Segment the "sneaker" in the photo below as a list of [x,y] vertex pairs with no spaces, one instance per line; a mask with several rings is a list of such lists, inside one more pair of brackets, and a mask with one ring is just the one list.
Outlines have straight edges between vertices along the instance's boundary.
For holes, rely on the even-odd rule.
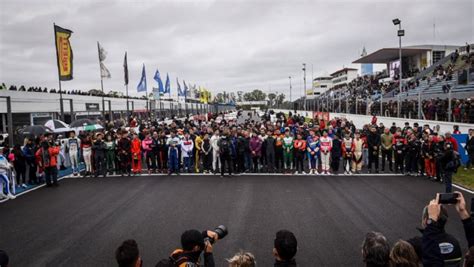
[[6,198],[10,199],[14,199],[17,197],[10,193],[6,195]]
[[24,183],[20,186],[23,188],[27,188],[28,186]]

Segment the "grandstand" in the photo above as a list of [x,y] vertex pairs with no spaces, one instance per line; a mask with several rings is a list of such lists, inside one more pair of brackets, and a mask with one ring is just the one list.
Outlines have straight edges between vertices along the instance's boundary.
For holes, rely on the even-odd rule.
[[[402,48],[403,57],[402,64],[404,69],[403,76],[402,92],[399,92],[399,83],[397,77],[393,76],[395,72],[390,72],[390,64],[398,59],[398,49],[392,48],[384,48],[362,57],[352,63],[363,64],[387,64],[387,69],[372,75],[359,76],[342,87],[327,90],[314,99],[307,100],[307,109],[317,111],[325,111],[341,113],[366,114],[374,114],[388,116],[397,116],[423,119],[431,102],[435,101],[437,108],[435,118],[447,120],[453,120],[452,116],[448,116],[444,114],[453,114],[453,110],[460,105],[464,112],[461,116],[465,122],[474,122],[474,104],[472,100],[474,96],[474,52],[467,53],[467,46],[446,46],[425,45],[421,46],[411,46]],[[303,107],[301,99],[296,101],[295,107]],[[471,43],[470,52],[474,48]],[[428,66],[428,62],[433,64]]]

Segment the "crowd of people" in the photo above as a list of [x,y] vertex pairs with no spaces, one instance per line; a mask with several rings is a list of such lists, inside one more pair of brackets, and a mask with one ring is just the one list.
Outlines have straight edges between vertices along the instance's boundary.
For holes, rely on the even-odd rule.
[[[455,192],[456,196],[455,203],[448,205],[440,204],[440,193],[424,207],[420,226],[421,236],[401,239],[391,245],[387,238],[381,232],[368,232],[363,240],[361,256],[364,266],[371,267],[414,267],[423,266],[427,267],[456,266],[470,267],[474,266],[474,221],[467,209],[466,202],[462,193]],[[160,267],[187,266],[201,266],[211,267],[215,266],[213,251],[213,246],[215,242],[221,239],[217,232],[209,230],[204,231],[188,230],[181,235],[181,248],[174,250],[169,257],[159,261],[155,266]],[[297,267],[296,255],[298,251],[298,240],[290,230],[281,230],[276,233],[272,251],[275,267]],[[115,257],[119,267],[135,267],[143,264],[137,242],[131,239],[123,242],[115,251]],[[446,225],[448,221],[448,211],[452,206],[456,210],[463,225],[468,248],[464,255],[461,248],[460,241],[446,231]],[[226,260],[229,267],[257,267],[257,258],[250,252],[240,251]],[[202,253],[204,261],[199,262]],[[314,266],[319,265],[314,261]]]
[[[249,173],[282,173],[318,175],[357,174],[362,172],[377,173],[382,172],[421,176],[445,183],[447,192],[451,191],[452,175],[460,165],[458,149],[460,145],[450,132],[441,133],[437,127],[407,123],[403,126],[377,124],[377,117],[360,129],[345,118],[305,121],[304,117],[298,115],[269,112],[260,117],[240,112],[236,118],[225,120],[225,114],[209,114],[209,120],[195,120],[187,118],[169,123],[131,118],[127,127],[116,128],[113,124],[105,124],[104,130],[92,132],[81,131],[78,135],[73,131],[61,135],[47,134],[32,138],[26,137],[23,144],[17,144],[12,148],[4,147],[1,154],[5,166],[12,165],[16,187],[27,187],[27,183],[38,184],[45,182],[49,186],[57,185],[58,169],[72,168],[73,175],[100,177],[113,174],[125,176],[161,173],[167,174],[194,173],[234,174]],[[474,132],[471,128],[465,147],[471,159],[465,167],[469,168],[474,161]],[[453,133],[459,133],[459,129],[454,126]]]
[[[399,83],[396,77],[392,80],[388,81],[384,80],[389,76],[386,71],[372,75],[366,75],[361,77],[357,77],[346,85],[332,88],[324,93],[317,102],[318,110],[332,112],[345,112],[353,114],[375,114],[392,117],[418,118],[418,100],[402,98],[399,115],[398,110],[398,101],[396,97],[400,92]],[[402,84],[401,92],[406,92],[420,87],[421,81],[425,81],[429,88],[430,87],[440,83],[444,94],[448,93],[452,89],[449,83],[457,72],[474,68],[474,53],[469,52],[469,45],[466,45],[465,52],[461,55],[457,50],[449,55],[451,60],[443,64],[436,64],[431,71],[421,76],[417,69],[406,73],[407,79]],[[438,97],[431,99],[424,99],[422,102],[422,113],[426,119],[449,121],[448,115],[449,111],[448,99]],[[456,99],[456,95],[453,95],[451,110],[451,121],[470,123],[474,123],[474,104],[471,99]],[[380,111],[380,95],[383,95],[384,102]]]
[[[91,90],[87,91],[79,90],[64,90],[60,91],[54,88],[49,89],[45,87],[44,88],[35,86],[31,86],[27,88],[23,85],[18,87],[15,85],[11,85],[8,87],[4,82],[0,86],[0,90],[4,90],[24,92],[50,93],[58,94],[62,92],[63,94],[72,95],[95,96],[102,96],[116,98],[127,98],[126,96],[114,94],[112,92],[107,94],[99,90]],[[128,96],[129,99],[143,99],[139,97]]]

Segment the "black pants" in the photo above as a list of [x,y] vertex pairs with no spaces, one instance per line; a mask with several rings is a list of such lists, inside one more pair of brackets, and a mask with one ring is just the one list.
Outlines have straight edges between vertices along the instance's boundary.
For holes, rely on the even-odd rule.
[[392,171],[393,171],[392,154],[392,149],[387,149],[389,150],[382,149],[382,171],[386,170],[385,169],[386,164],[385,161],[387,160],[389,164],[389,170]]
[[58,184],[58,170],[56,166],[52,166],[54,167],[47,167],[44,169],[45,175],[46,184],[49,186],[49,185],[54,184]]
[[210,151],[207,155],[203,153],[202,156],[203,161],[203,165],[204,171],[212,171],[212,151]]
[[156,158],[153,151],[148,151],[147,150],[145,160],[146,158],[146,163],[148,171],[155,170],[156,168],[156,163],[155,158]]
[[36,174],[37,166],[36,164],[32,163],[30,163],[29,166],[29,181],[27,181],[31,184],[38,184],[38,182],[39,182]]
[[232,175],[232,164],[230,155],[220,155],[221,166],[220,171],[221,169],[221,174],[223,177],[225,170],[226,166],[227,167],[229,175]]
[[338,156],[333,156],[331,160],[331,166],[334,173],[337,173],[339,169],[340,161],[340,157]]
[[242,152],[241,154],[237,154],[237,171],[241,173],[245,172],[245,156]]
[[258,172],[258,167],[260,159],[260,157],[258,156],[254,156],[253,158],[252,156],[253,164],[253,172],[256,173]]
[[295,169],[298,173],[302,173],[304,169],[303,168],[304,154],[305,153],[301,151],[297,151],[295,155]]
[[275,170],[275,153],[273,152],[268,152],[267,150],[266,158],[267,168],[267,172],[274,172]]
[[372,164],[376,165],[375,166],[375,170],[377,170],[378,172],[379,166],[379,161],[378,157],[379,157],[378,151],[372,150],[374,149],[369,148],[368,150],[369,156],[369,164],[368,169],[371,170],[372,168]]
[[125,155],[126,154],[120,154],[119,156],[120,162],[119,167],[120,165],[120,170],[121,174],[130,174],[131,172],[131,158],[129,154]]
[[284,166],[283,151],[284,150],[277,151],[279,150],[276,150],[275,157],[275,168],[279,171],[283,170]]
[[98,154],[96,154],[94,158],[95,174],[95,176],[104,175],[106,174],[105,158],[104,155]]
[[399,154],[396,150],[395,153],[395,171],[396,173],[400,172],[403,173],[404,171],[404,157],[405,157],[404,153]]
[[23,164],[19,166],[19,164],[14,164],[14,168],[16,173],[16,181],[17,185],[22,185],[20,184],[26,183],[26,166]]
[[406,171],[409,172],[417,172],[418,170],[418,159],[417,155],[412,153],[408,153],[407,156],[406,162],[405,163]]

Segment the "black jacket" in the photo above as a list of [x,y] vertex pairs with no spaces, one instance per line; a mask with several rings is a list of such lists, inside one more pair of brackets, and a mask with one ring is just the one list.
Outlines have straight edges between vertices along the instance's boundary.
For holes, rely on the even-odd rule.
[[379,134],[370,132],[367,137],[367,141],[369,150],[373,150],[374,147],[380,147],[381,143],[381,139]]
[[459,266],[462,258],[462,254],[460,246],[458,241],[452,236],[446,233],[442,224],[438,222],[433,222],[435,223],[430,224],[423,230],[422,245],[422,256],[423,266],[428,267],[455,266]]
[[469,217],[469,218],[462,221],[465,232],[466,238],[468,243],[468,247],[470,247],[474,246],[474,221],[472,217]]
[[293,260],[284,261],[280,261],[276,260],[274,264],[274,267],[296,267],[297,265],[295,259],[291,259]]

